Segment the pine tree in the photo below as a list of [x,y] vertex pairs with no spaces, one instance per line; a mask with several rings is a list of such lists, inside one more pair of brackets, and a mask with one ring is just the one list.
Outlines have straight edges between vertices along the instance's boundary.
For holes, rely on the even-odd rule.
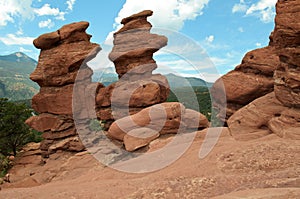
[[4,155],[8,155],[11,153],[16,156],[18,150],[28,142],[31,136],[31,132],[28,126],[24,123],[26,119],[31,116],[31,110],[27,108],[25,104],[20,104],[11,102],[4,98],[0,98],[0,152]]

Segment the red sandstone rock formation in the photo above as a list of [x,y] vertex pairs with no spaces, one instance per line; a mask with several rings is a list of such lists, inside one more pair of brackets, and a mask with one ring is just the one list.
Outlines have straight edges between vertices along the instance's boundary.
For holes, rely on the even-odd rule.
[[163,76],[159,74],[151,74],[157,67],[155,60],[152,58],[154,53],[167,44],[167,38],[165,37],[150,33],[151,25],[147,20],[147,17],[152,15],[152,11],[146,10],[122,20],[123,27],[119,31],[114,34],[114,46],[109,56],[114,63],[115,67],[120,79],[119,81],[107,87],[100,88],[96,98],[96,103],[98,108],[97,115],[100,120],[116,120],[110,127],[108,131],[108,137],[124,142],[125,150],[132,151],[147,145],[153,140],[163,134],[183,132],[185,130],[191,129],[195,130],[208,127],[209,123],[205,116],[198,112],[187,109],[180,103],[161,103],[166,101],[169,93],[169,85],[167,79]]
[[[300,27],[299,23],[300,11],[300,2],[291,0],[279,0],[276,5],[277,13],[275,20],[276,24],[274,32],[272,34],[270,46],[279,58],[279,61],[274,70],[274,92],[259,98],[234,113],[229,119],[227,123],[232,134],[235,138],[245,140],[253,138],[260,137],[273,133],[281,137],[285,138],[300,139],[300,54]],[[243,102],[248,103],[248,100],[241,98],[237,98]],[[237,85],[237,90],[242,88],[238,85]],[[269,58],[264,58],[266,62]],[[252,88],[257,91],[260,89]],[[225,78],[229,76],[226,74]]]
[[299,21],[300,15],[300,1],[284,1],[280,0],[277,4],[277,14],[275,20],[276,24],[273,36],[274,44],[280,59],[280,63],[275,72],[274,78],[275,80],[275,86],[274,88],[276,97],[280,101],[286,106],[292,107],[296,107],[300,108],[300,42],[300,25]]
[[[269,46],[264,48],[259,49],[248,52],[243,59],[241,64],[239,65],[232,71],[218,79],[211,89],[211,93],[214,99],[214,106],[221,112],[226,111],[226,120],[239,109],[254,100],[264,95],[273,91],[274,80],[273,79],[273,74],[279,63],[279,60],[274,47]],[[223,86],[224,85],[226,100],[226,102],[219,101],[222,97],[221,98]],[[227,105],[226,110],[223,110],[225,102]]]
[[[85,31],[89,25],[88,22],[79,22],[66,25],[57,31],[42,35],[34,40],[34,45],[41,50],[37,67],[35,71],[31,74],[30,78],[39,84],[41,88],[39,93],[32,98],[32,106],[39,114],[28,119],[26,123],[33,128],[44,133],[43,134],[44,139],[41,144],[42,155],[47,156],[57,150],[80,151],[84,149],[84,147],[79,139],[74,125],[73,114],[74,111],[81,110],[80,106],[76,108],[72,109],[74,85],[75,81],[80,82],[77,86],[82,86],[81,91],[84,93],[90,87],[91,83],[92,70],[86,64],[87,60],[93,58],[100,49],[99,45],[90,42],[90,37]],[[81,118],[88,118],[88,115],[81,114]],[[81,68],[80,72],[77,71]]]
[[247,140],[262,137],[274,133],[280,137],[285,138],[300,139],[300,123],[296,121],[300,119],[300,113],[299,109],[295,109],[284,106],[275,96],[274,92],[273,92],[255,100],[248,105],[242,108],[230,117],[228,121],[228,125],[232,134],[236,139],[243,140]]
[[120,79],[119,81],[107,87],[100,88],[96,98],[96,103],[98,108],[97,115],[100,120],[107,120],[111,121],[136,113],[146,107],[166,101],[169,93],[169,85],[167,79],[163,76],[159,74],[151,74],[157,67],[156,63],[153,58],[153,54],[168,43],[166,37],[150,33],[152,25],[147,21],[147,17],[152,15],[152,11],[147,10],[131,16],[122,20],[123,27],[119,31],[114,34],[114,46],[109,56],[110,60],[114,62],[116,70]]
[[195,131],[201,129],[207,128],[209,125],[207,118],[199,112],[185,108],[181,103],[175,102],[169,102],[159,104],[146,108],[139,112],[130,116],[125,117],[116,121],[111,125],[109,129],[108,134],[111,138],[119,140],[124,142],[125,148],[130,151],[134,150],[147,145],[153,140],[161,135],[168,134],[184,133],[190,131]]

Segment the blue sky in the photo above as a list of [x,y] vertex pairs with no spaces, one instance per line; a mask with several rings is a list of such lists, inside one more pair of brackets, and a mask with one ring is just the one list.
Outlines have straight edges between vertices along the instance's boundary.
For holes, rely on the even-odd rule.
[[[161,50],[155,57],[160,67],[159,73],[171,71],[184,76],[203,76],[209,81],[215,80],[219,74],[224,74],[240,63],[242,58],[247,51],[268,45],[268,37],[274,27],[275,6],[276,0],[233,0],[229,1],[219,0],[0,0],[0,55],[21,51],[38,60],[39,50],[35,49],[32,44],[33,39],[44,33],[54,31],[66,24],[78,21],[90,21],[90,26],[87,32],[93,36],[92,40],[105,48],[93,63],[101,68],[112,66],[106,57],[111,47],[111,34],[120,27],[119,21],[123,18],[132,14],[147,9],[154,10],[154,15],[149,19],[153,25],[153,32],[165,34],[169,37],[169,46]],[[208,70],[205,64],[214,70]]]

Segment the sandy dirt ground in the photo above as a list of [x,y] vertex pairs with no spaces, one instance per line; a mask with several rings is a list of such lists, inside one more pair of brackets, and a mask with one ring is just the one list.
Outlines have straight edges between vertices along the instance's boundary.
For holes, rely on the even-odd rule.
[[[177,161],[166,167],[155,172],[136,174],[117,171],[100,163],[89,153],[85,152],[74,155],[62,152],[52,155],[42,166],[39,155],[35,155],[17,158],[11,173],[11,182],[1,186],[0,199],[28,199],[32,198],[55,199],[69,198],[74,199],[115,198],[207,198],[223,199],[240,198],[263,199],[300,198],[300,142],[296,140],[281,139],[275,135],[271,135],[258,139],[247,141],[237,141],[232,138],[225,127],[222,134],[212,152],[203,159],[199,159],[199,150],[204,141],[206,131],[199,131],[190,147]],[[155,151],[165,145],[171,138],[153,142],[149,150]],[[138,164],[133,158],[127,164]],[[184,138],[178,146],[185,143]]]

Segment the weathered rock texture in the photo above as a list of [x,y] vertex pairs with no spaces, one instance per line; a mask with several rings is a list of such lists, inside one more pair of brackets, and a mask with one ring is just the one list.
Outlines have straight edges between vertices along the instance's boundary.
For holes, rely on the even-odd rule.
[[167,79],[163,76],[159,74],[151,74],[157,67],[155,60],[153,58],[153,54],[168,43],[166,37],[150,33],[152,25],[147,21],[147,17],[152,15],[152,11],[146,10],[122,20],[123,27],[119,31],[114,34],[114,46],[109,56],[110,60],[114,62],[116,70],[119,76],[119,81],[107,87],[100,88],[96,98],[97,110],[97,115],[100,120],[106,120],[110,125],[108,132],[109,137],[123,142],[126,150],[133,151],[141,147],[146,146],[153,140],[163,134],[173,133],[177,133],[181,130],[192,129],[196,130],[207,127],[209,123],[205,116],[198,112],[187,109],[180,103],[164,103],[169,95],[169,85]]
[[[222,112],[226,111],[226,120],[239,109],[246,105],[252,101],[264,95],[273,91],[274,87],[273,73],[279,64],[279,59],[275,51],[275,47],[270,46],[263,48],[259,49],[248,52],[243,59],[241,64],[239,65],[232,71],[218,79],[211,89],[211,93],[214,99],[214,104],[212,105]],[[226,98],[226,102],[219,100],[225,98],[222,98],[223,93],[222,91],[224,85]],[[228,103],[226,109],[224,107],[224,103]]]
[[231,133],[236,139],[243,140],[247,140],[262,137],[274,133],[280,137],[285,138],[300,139],[300,110],[284,106],[275,96],[274,92],[273,92],[255,100],[248,105],[239,110],[229,118],[228,123]]
[[96,102],[98,109],[97,114],[99,119],[102,120],[111,121],[136,113],[146,107],[166,101],[169,93],[169,85],[167,79],[163,76],[159,74],[151,74],[157,67],[156,63],[153,58],[153,54],[168,43],[166,37],[150,33],[152,25],[147,21],[147,17],[152,15],[152,11],[147,10],[131,16],[122,20],[123,27],[119,31],[114,34],[114,46],[109,56],[110,60],[114,62],[116,70],[120,79],[119,81],[107,87],[100,88],[96,98]]
[[144,109],[137,113],[123,118],[115,121],[110,127],[108,131],[108,136],[119,141],[123,141],[126,149],[132,151],[139,148],[147,145],[153,140],[161,135],[168,134],[173,134],[190,132],[195,131],[209,127],[209,122],[205,116],[198,112],[190,109],[186,109],[181,103],[175,102],[166,102],[164,103],[158,104]]
[[[77,96],[86,96],[90,87],[99,86],[91,83],[92,70],[86,64],[87,61],[95,56],[100,49],[100,45],[89,42],[91,37],[84,31],[89,27],[89,22],[79,22],[66,25],[57,31],[42,35],[34,40],[34,45],[41,50],[37,67],[30,77],[31,79],[39,84],[41,88],[39,93],[32,98],[32,108],[40,114],[29,118],[26,122],[28,125],[37,130],[43,132],[43,140],[40,147],[43,156],[47,156],[52,153],[58,150],[77,151],[82,151],[84,147],[78,137],[74,123],[73,116],[74,112],[80,119],[89,118],[89,114],[85,113],[83,107],[88,103]],[[76,99],[75,109],[71,106],[74,102],[74,96]],[[75,89],[80,91],[72,95]],[[76,80],[76,88],[74,86]]]
[[296,107],[300,108],[300,25],[299,21],[300,15],[300,1],[278,1],[276,8],[277,8],[277,14],[275,20],[276,24],[273,36],[274,44],[280,59],[280,63],[275,72],[274,78],[275,80],[275,94],[278,100],[282,102],[285,105],[291,107]]
[[[257,67],[255,71],[264,71],[263,74],[267,75],[267,78],[263,77],[264,81],[257,76],[251,76],[255,79],[247,79],[243,73],[236,74],[240,67],[222,77],[214,86],[214,97],[217,97],[218,84],[223,80],[226,90],[229,103],[227,117],[231,116],[227,122],[229,128],[233,136],[238,139],[248,140],[248,139],[260,137],[273,133],[283,138],[300,139],[300,45],[300,26],[299,22],[300,14],[300,2],[292,0],[279,0],[276,5],[277,13],[275,20],[275,29],[270,38],[270,43],[268,47],[256,50],[256,52],[261,52],[261,54],[252,57],[251,71],[253,71],[253,66]],[[246,107],[240,108],[247,103]],[[258,60],[253,59],[260,56]],[[275,75],[272,76],[273,70]],[[239,78],[241,80],[236,82]],[[274,92],[270,92],[274,89]],[[269,92],[271,93],[264,95]]]

